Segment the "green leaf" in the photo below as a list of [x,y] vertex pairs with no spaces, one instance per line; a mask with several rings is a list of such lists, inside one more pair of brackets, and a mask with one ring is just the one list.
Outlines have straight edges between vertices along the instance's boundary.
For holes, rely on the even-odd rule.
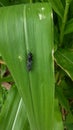
[[62,18],[63,18],[64,12],[64,8],[62,4],[61,0],[47,0],[50,1],[52,7],[57,14]]
[[[29,121],[30,122],[30,126],[32,130],[45,130],[49,129],[49,130],[53,129],[54,111],[54,76],[53,49],[53,25],[52,14],[52,10],[49,3],[39,3],[35,4],[31,4],[14,6],[2,8],[0,10],[0,51],[16,83],[19,92],[25,104]],[[31,69],[31,71],[28,70],[27,65],[28,53],[31,52],[33,57]]]
[[59,42],[59,36],[57,27],[55,25],[54,30],[54,53],[56,51],[58,47],[58,42],[59,44],[58,40]]
[[72,0],[70,5],[69,12],[69,19],[73,18],[73,0]]
[[66,98],[70,100],[71,99],[73,99],[73,84],[72,80],[69,80],[71,79],[66,76],[64,80],[62,80],[59,86],[61,89],[62,87],[63,93],[64,94]]
[[73,123],[69,124],[70,123],[66,124],[68,130],[73,130]]
[[[2,111],[0,115],[0,128],[2,129],[9,130],[7,129],[14,130],[30,130],[30,128],[26,113],[25,108],[25,106],[22,100],[19,95],[17,90],[16,87],[15,87],[11,88],[11,89],[8,94],[7,100],[6,100],[4,105],[2,109]],[[55,99],[55,107],[54,111],[55,113],[54,120],[55,118],[54,123],[54,130],[63,130],[63,124],[61,114],[58,103],[58,101],[59,100]]]
[[0,0],[0,6],[4,6],[9,5],[9,0]]
[[62,117],[59,106],[58,101],[59,100],[55,99],[55,114],[54,112],[55,116],[54,129],[55,130],[64,130],[63,125]]
[[6,6],[19,4],[25,3],[29,3],[33,1],[31,0],[0,0],[0,6]]
[[70,4],[72,0],[66,0],[67,3]]
[[11,75],[9,75],[9,76],[1,78],[0,79],[0,83],[5,82],[13,82],[13,79]]
[[0,114],[0,129],[3,130],[21,130],[19,129],[24,130],[29,130],[29,126],[25,110],[25,107],[23,103],[21,98],[20,97],[16,88],[14,87],[9,91],[8,96],[2,109],[2,112]]
[[68,114],[66,118],[66,123],[69,124],[73,123],[73,117],[72,113],[68,113]]
[[18,106],[18,109],[16,110],[18,110],[16,114],[14,124],[13,122],[12,130],[30,130],[29,121],[28,123],[27,115],[25,110],[25,106],[21,98],[20,97],[20,102]]
[[67,49],[69,50],[65,49],[61,49],[61,50],[56,51],[55,56],[55,60],[58,65],[67,73],[69,77],[73,80],[73,50]]
[[73,32],[73,17],[71,20],[67,22],[65,29],[64,34],[68,34]]
[[56,90],[54,91],[56,91],[56,95],[58,99],[60,104],[68,111],[70,111],[70,109],[68,101],[64,95],[62,89],[60,87],[56,86]]

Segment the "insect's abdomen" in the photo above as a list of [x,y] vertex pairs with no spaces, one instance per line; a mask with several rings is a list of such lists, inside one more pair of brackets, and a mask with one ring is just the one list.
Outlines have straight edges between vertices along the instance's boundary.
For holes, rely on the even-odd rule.
[[29,52],[27,56],[27,67],[28,71],[31,71],[32,68],[33,56],[31,52]]

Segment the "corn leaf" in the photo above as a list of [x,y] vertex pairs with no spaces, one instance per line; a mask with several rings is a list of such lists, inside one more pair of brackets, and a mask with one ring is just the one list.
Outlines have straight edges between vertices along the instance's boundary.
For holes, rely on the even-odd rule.
[[[66,49],[63,49],[56,51],[55,56],[55,60],[58,65],[66,72],[69,77],[73,80],[73,50],[69,49],[68,50]],[[60,61],[60,59],[61,59],[61,60]]]
[[[52,15],[52,11],[49,3],[39,3],[41,4],[36,3],[38,4],[34,4],[20,5],[2,8],[0,8],[0,51],[15,81],[20,95],[22,98],[25,105],[27,111],[27,115],[29,120],[31,129],[34,130],[51,130],[53,129],[54,111],[54,79],[53,58],[53,32]],[[28,55],[31,51],[32,55],[32,59],[29,63],[29,60]],[[30,72],[28,67],[28,65],[30,65]],[[27,61],[28,58],[28,62]]]
[[0,0],[0,6],[8,6],[18,4],[25,3],[29,3],[33,0]]
[[9,5],[9,0],[0,0],[0,6],[4,6]]
[[25,106],[22,100],[22,98],[20,98],[20,102],[18,108],[19,108],[15,117],[15,121],[12,127],[12,130],[30,130],[30,126],[28,121],[27,116],[25,109]]
[[58,101],[59,100],[55,99],[55,114],[54,112],[55,116],[54,129],[55,130],[64,130],[62,119],[62,117],[59,106]]
[[20,97],[16,88],[14,87],[9,91],[8,96],[2,109],[2,112],[0,114],[0,129],[2,130],[6,129],[4,130],[10,130],[8,129],[13,130],[21,130],[19,129],[24,130],[29,130],[29,126],[25,110],[25,107],[23,103],[21,98]]
[[66,0],[67,3],[70,4],[72,0]]
[[[8,96],[6,100],[4,105],[0,114],[0,129],[2,129],[9,130],[7,129],[14,130],[30,130],[30,128],[26,113],[25,108],[25,106],[20,96],[19,95],[17,90],[16,87],[15,87],[11,88],[11,89],[8,94]],[[54,123],[54,130],[63,130],[62,127],[63,129],[62,118],[61,120],[61,115],[58,104],[58,100],[56,98],[55,101],[55,108],[54,112],[55,112],[54,120],[55,118]]]
[[63,18],[64,12],[64,8],[62,4],[61,0],[47,0],[50,1],[52,7],[57,14],[62,18]]
[[63,93],[63,90],[60,88],[62,87],[56,86],[56,95],[60,103],[63,107],[64,108],[66,109],[64,110],[70,111],[69,103],[67,99]]
[[65,29],[64,34],[68,34],[73,32],[73,17],[71,20],[67,22]]

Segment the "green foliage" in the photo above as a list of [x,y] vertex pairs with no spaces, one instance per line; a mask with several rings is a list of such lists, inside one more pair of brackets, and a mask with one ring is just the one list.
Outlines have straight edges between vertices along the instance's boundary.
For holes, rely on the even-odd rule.
[[1,111],[1,110],[6,99],[8,91],[7,93],[7,90],[0,85],[0,113]]
[[56,96],[58,99],[61,105],[68,111],[70,111],[69,104],[67,99],[63,93],[63,91],[61,87],[56,86]]
[[21,98],[20,97],[16,88],[17,87],[12,87],[10,91],[8,92],[8,96],[2,109],[2,111],[0,115],[0,129],[3,130],[3,129],[8,130],[8,129],[13,130],[21,130],[19,129],[26,130],[24,129],[29,130],[29,126],[28,123],[29,125],[27,118],[26,112],[25,111],[25,107],[23,103]]
[[18,4],[27,3],[31,3],[31,0],[0,0],[0,6],[8,6]]
[[[16,86],[12,87],[10,91],[8,92],[8,96],[2,109],[2,111],[0,115],[0,128],[2,129],[9,130],[7,129],[16,130],[21,130],[19,129],[26,130],[30,130],[30,126],[27,118],[27,114],[25,108],[25,106],[22,99],[19,94],[16,87],[14,87]],[[63,130],[63,123],[61,119],[61,114],[59,110],[58,100],[56,98],[55,103],[55,111],[54,115],[55,113],[54,120],[54,130],[59,130],[57,129],[62,130]],[[10,111],[10,115],[9,113]]]
[[[7,69],[6,65],[1,64],[0,69],[0,87],[0,103],[0,108],[4,107],[2,111],[6,112],[5,108],[7,103],[4,104],[6,97],[8,97],[9,103],[10,104],[11,100],[9,100],[9,96],[7,96],[7,90],[1,86],[4,81],[11,84],[15,84],[14,81],[15,80],[18,91],[15,87],[16,90],[10,90],[13,92],[9,92],[9,93],[13,93],[14,92],[12,91],[16,91],[17,95],[22,96],[24,102],[25,107],[24,109],[24,105],[20,105],[20,110],[16,104],[16,108],[12,105],[12,109],[16,114],[18,109],[19,109],[19,113],[14,115],[15,114],[7,114],[8,118],[8,121],[11,116],[12,116],[12,120],[15,119],[15,123],[13,120],[10,124],[7,125],[6,129],[4,127],[4,122],[6,119],[3,121],[4,120],[0,118],[0,124],[1,122],[0,128],[1,130],[8,129],[17,130],[29,130],[29,123],[27,119],[32,120],[27,116],[26,118],[26,113],[32,118],[35,125],[38,124],[39,128],[36,129],[40,130],[38,129],[43,130],[48,123],[50,127],[50,130],[53,125],[53,123],[49,119],[47,115],[53,110],[51,107],[53,107],[55,103],[54,116],[56,117],[54,121],[54,130],[63,130],[63,123],[66,130],[66,128],[69,130],[73,130],[73,0],[0,0],[0,6],[5,6],[14,5],[24,3],[31,3],[40,2],[36,5],[36,9],[38,6],[38,11],[36,11],[34,7],[31,10],[29,14],[28,11],[27,6],[22,5],[17,7],[18,6],[7,7],[7,9],[4,7],[0,10],[0,51],[2,51],[2,57],[0,56],[1,61],[3,57],[12,75],[12,77],[10,74],[5,76],[3,75],[5,74]],[[54,46],[55,54],[54,52],[55,68],[55,95],[57,99],[55,101],[54,99],[54,104],[53,103],[49,109],[49,102],[52,101],[51,94],[52,88],[42,89],[43,83],[45,87],[46,86],[50,86],[49,79],[52,83],[53,82],[53,78],[51,78],[51,72],[52,66],[51,68],[52,62],[51,57],[47,57],[47,55],[49,56],[52,48],[53,48],[50,44],[51,43],[53,42],[52,37],[53,33],[52,29],[52,21],[48,20],[50,19],[49,15],[53,16],[50,13],[50,4],[53,10],[54,36]],[[34,54],[34,62],[32,65],[32,70],[29,74],[23,69],[27,67],[26,62],[26,61],[29,50],[30,51]],[[46,11],[40,10],[40,3],[41,3],[43,2],[50,2],[49,6],[45,7],[45,3],[43,3],[43,4],[43,8],[44,6]],[[36,15],[37,14],[42,14],[43,18],[43,22],[42,20],[38,20],[38,16],[41,18],[41,15]],[[45,100],[47,105],[43,105]],[[47,95],[49,95],[48,98],[48,104],[47,101]],[[43,116],[45,116],[44,122],[43,120]],[[24,22],[23,22],[22,18],[24,17]],[[22,117],[20,120],[20,115],[22,115]],[[40,114],[42,117],[37,116]],[[17,57],[19,54],[19,60]],[[35,64],[36,59],[38,59],[36,63]],[[29,83],[31,87],[29,89]],[[29,93],[31,88],[31,94]],[[46,94],[42,94],[42,90],[44,93]],[[3,95],[5,95],[5,98],[3,98]],[[41,106],[41,109],[39,109],[39,106]],[[33,116],[35,117],[35,122],[34,120]],[[47,69],[44,68],[49,68],[47,72]],[[18,97],[19,101],[20,100],[19,96]],[[44,20],[45,15],[46,19]],[[21,60],[21,56],[22,58],[22,63]],[[17,103],[20,104],[24,104],[22,103]],[[25,113],[25,108],[26,108],[26,112]],[[26,90],[28,90],[28,94],[27,92]],[[8,106],[6,107],[10,109]],[[47,44],[49,43],[49,46]],[[50,77],[47,76],[50,75]],[[47,127],[46,130],[48,130]],[[31,14],[32,11],[32,16]],[[24,29],[24,34],[23,32]],[[35,44],[36,46],[33,45]],[[22,69],[19,68],[24,68]],[[19,86],[24,86],[22,87]],[[31,96],[32,93],[32,98]],[[54,96],[53,99],[55,98]],[[30,104],[27,103],[29,102]],[[43,125],[40,124],[42,123]],[[19,90],[19,94],[18,93]]]
[[54,123],[55,127],[54,125],[54,130],[63,130],[64,129],[62,120],[62,116],[60,112],[59,104],[58,103],[58,99],[55,99],[55,119]]
[[72,19],[68,21],[65,28],[66,28],[64,33],[66,34],[71,33],[73,32],[73,17]]
[[[57,64],[69,75],[67,76],[71,76],[70,77],[73,81],[73,50],[69,49],[71,50],[66,49],[62,49],[57,51],[56,50],[55,56]],[[60,59],[61,59],[61,60],[60,61]]]
[[63,18],[64,10],[64,8],[62,4],[61,0],[47,0],[50,1],[52,7],[57,14],[62,18]]
[[[41,130],[53,129],[54,121],[53,123],[54,117],[54,78],[53,59],[53,30],[52,15],[52,11],[50,5],[51,4],[43,3],[37,4],[39,3],[36,4],[28,5],[20,5],[2,8],[0,10],[0,14],[1,18],[0,22],[1,32],[0,38],[1,42],[0,45],[1,49],[0,50],[3,57],[16,83],[19,93],[22,97],[23,101],[25,104],[29,121],[30,121],[30,126],[32,130],[38,130],[43,129]],[[32,69],[29,73],[27,66],[27,62],[26,62],[28,55],[29,52],[32,52],[33,56],[33,64]],[[19,30],[18,32],[18,28],[19,26]],[[4,44],[5,42],[5,46],[4,48]],[[38,34],[39,31],[39,36]]]

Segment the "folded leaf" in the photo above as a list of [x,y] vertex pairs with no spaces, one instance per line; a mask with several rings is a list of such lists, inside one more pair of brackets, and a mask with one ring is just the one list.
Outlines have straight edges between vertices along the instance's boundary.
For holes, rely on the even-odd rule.
[[31,129],[34,130],[51,130],[53,129],[54,111],[54,79],[53,58],[53,30],[52,15],[52,11],[49,3],[40,3],[35,4],[31,4],[14,6],[2,8],[0,8],[0,51],[12,75],[16,83],[19,92],[21,97],[22,97],[24,103],[27,111],[27,115],[29,120]]
[[62,49],[57,51],[56,50],[55,56],[55,60],[58,65],[67,73],[69,77],[73,80],[73,50],[69,50],[65,49],[67,50],[63,49],[65,50]]

